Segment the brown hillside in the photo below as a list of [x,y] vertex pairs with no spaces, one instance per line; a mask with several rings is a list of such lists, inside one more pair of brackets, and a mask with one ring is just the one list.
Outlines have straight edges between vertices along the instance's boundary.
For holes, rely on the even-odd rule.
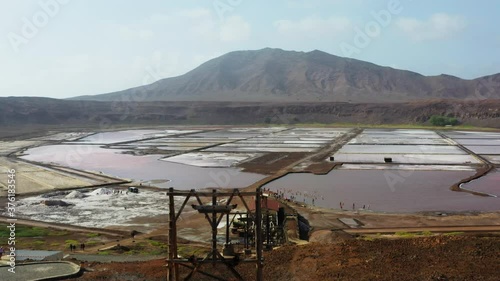
[[477,99],[479,95],[483,98],[500,98],[500,74],[469,80],[447,75],[425,76],[414,72],[385,67],[358,60],[335,56],[321,51],[303,52],[288,51],[267,48],[261,50],[232,52],[211,60],[181,76],[159,80],[153,84],[117,92],[93,96],[82,96],[74,99],[108,101],[112,100],[145,101],[227,101],[239,102],[244,101],[256,102],[261,101],[295,102],[300,101],[317,102],[321,101],[354,102],[386,102],[431,99]]

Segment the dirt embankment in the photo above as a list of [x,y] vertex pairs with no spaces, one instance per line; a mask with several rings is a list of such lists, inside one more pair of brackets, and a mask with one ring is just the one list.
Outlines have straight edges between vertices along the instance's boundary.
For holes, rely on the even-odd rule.
[[[374,241],[350,240],[335,244],[323,244],[313,243],[299,246],[295,245],[285,246],[270,252],[265,252],[264,280],[280,281],[319,280],[351,280],[355,281],[372,280],[397,280],[401,281],[426,280],[466,280],[497,281],[500,270],[500,237],[435,236],[431,237],[390,240],[384,239],[378,239]],[[72,280],[164,280],[167,272],[163,259],[149,262],[98,264],[86,264],[84,267],[94,270]],[[255,264],[241,264],[236,267],[246,280],[255,280]],[[219,266],[214,268],[210,265],[204,265],[202,270],[221,275],[227,278],[232,277],[226,268]],[[194,280],[211,280],[200,274],[195,274]],[[181,272],[184,276],[188,274],[188,270],[181,266]]]
[[427,238],[365,241],[361,240],[350,240],[336,245],[313,244],[305,246],[289,246],[276,250],[267,257],[267,280],[496,280],[497,273],[500,269],[500,258],[497,254],[500,250],[499,238],[438,237]]
[[300,103],[246,102],[105,102],[64,100],[33,98],[4,98],[0,104],[0,127],[11,128],[6,130],[19,130],[25,126],[30,126],[31,131],[36,126],[64,125],[83,126],[98,126],[104,124],[122,125],[155,124],[251,124],[336,123],[387,124],[422,124],[428,121],[432,115],[439,115],[455,117],[465,124],[477,126],[500,127],[500,100],[475,100],[471,101],[449,100],[438,100],[397,103],[358,103],[336,102],[305,102]]
[[298,152],[281,152],[277,153],[268,153],[262,156],[243,163],[238,166],[243,169],[243,171],[263,174],[267,174],[271,175],[276,173],[282,169],[306,157],[310,153]]

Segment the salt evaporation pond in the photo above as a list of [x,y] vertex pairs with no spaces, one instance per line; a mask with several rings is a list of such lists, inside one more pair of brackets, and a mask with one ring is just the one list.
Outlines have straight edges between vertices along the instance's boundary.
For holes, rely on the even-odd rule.
[[[102,228],[112,226],[134,226],[133,219],[137,217],[149,217],[168,214],[168,204],[165,204],[168,198],[165,192],[155,192],[146,190],[142,190],[138,193],[127,193],[123,189],[120,193],[118,189],[100,188],[93,191],[74,191],[67,194],[64,192],[53,192],[54,196],[48,194],[20,199],[16,207],[19,217],[27,218],[47,222],[55,222],[88,227],[98,227]],[[43,203],[44,200],[61,200],[71,205],[65,207],[61,206],[48,206]],[[144,229],[144,224],[139,225]]]
[[106,144],[118,142],[129,141],[141,139],[146,138],[148,135],[163,132],[159,130],[123,130],[125,131],[110,132],[106,132],[94,134],[81,139],[77,142],[80,142],[90,144]]
[[25,152],[27,155],[20,157],[27,160],[45,163],[53,163],[77,169],[101,172],[105,174],[137,181],[151,181],[155,182],[155,186],[166,188],[171,187],[178,189],[196,189],[210,187],[245,187],[265,177],[258,174],[242,172],[238,169],[234,168],[203,168],[158,160],[165,156],[157,155],[136,156],[122,153],[122,150],[111,149],[107,149],[94,145],[51,145],[29,149]]
[[465,146],[472,151],[477,154],[491,154],[495,155],[496,154],[500,154],[500,146],[495,146],[493,145],[489,146],[484,145],[486,146]]
[[491,172],[484,176],[476,180],[474,180],[466,184],[462,185],[462,188],[469,190],[471,190],[488,194],[493,195],[500,197],[500,171],[496,170]]
[[128,130],[108,132],[97,133],[83,138],[78,140],[77,143],[92,144],[109,144],[121,142],[128,142],[133,141],[140,140],[153,137],[161,137],[172,136],[180,134],[193,133],[199,132],[200,130],[171,129],[169,130]]
[[289,174],[264,186],[274,191],[284,191],[286,196],[295,196],[295,201],[312,204],[312,199],[315,199],[314,205],[329,208],[339,208],[340,202],[344,203],[346,209],[352,210],[352,204],[355,203],[355,208],[359,209],[363,207],[376,211],[389,212],[453,211],[495,211],[500,209],[500,198],[483,197],[464,192],[455,192],[448,189],[455,183],[474,174],[474,171],[409,171],[387,170],[333,170],[326,175],[319,175],[300,173]]
[[472,139],[468,138],[470,139],[455,139],[455,141],[463,145],[467,145],[484,146],[488,146],[493,145],[500,146],[500,139],[480,139],[482,138],[476,139]]
[[356,153],[360,154],[364,153],[375,154],[373,153],[384,154],[458,154],[456,155],[467,154],[457,147],[453,146],[433,145],[346,145],[341,148],[337,153]]
[[495,164],[500,164],[500,155],[483,155],[484,158],[489,159],[487,160]]
[[[264,187],[277,191],[286,190],[288,195],[294,195],[297,201],[311,204],[314,197],[314,205],[331,208],[339,208],[339,202],[345,202],[345,208],[351,209],[354,202],[356,209],[365,207],[375,211],[396,212],[442,211],[496,211],[500,209],[500,198],[476,196],[465,192],[452,192],[449,187],[460,180],[472,176],[476,171],[455,167],[452,171],[428,170],[433,166],[419,167],[414,166],[399,170],[385,169],[363,170],[359,169],[333,170],[328,175],[291,174],[268,184]],[[270,131],[244,129],[234,130],[196,133],[186,138],[186,143],[181,142],[183,138],[139,141],[134,144],[120,144],[119,149],[103,148],[96,144],[148,139],[153,136],[165,136],[191,132],[187,130],[137,130],[103,133],[82,139],[78,143],[46,146],[28,149],[22,158],[33,161],[63,165],[71,168],[101,172],[118,177],[153,183],[157,186],[184,189],[212,187],[245,187],[263,178],[263,175],[241,172],[235,168],[205,168],[159,160],[169,155],[156,155],[136,156],[122,153],[134,149],[136,145],[141,144],[146,148],[152,143],[161,143],[169,149],[179,150],[184,147],[188,150],[193,150],[191,144],[204,145],[211,138],[225,137],[236,140],[248,137],[253,137]],[[373,138],[384,139],[383,143],[394,138],[404,145],[345,145],[336,155],[336,160],[342,155],[372,163],[382,162],[386,154],[403,163],[462,164],[474,164],[478,161],[457,147],[446,144],[436,133],[416,130],[398,130],[395,136],[392,131],[372,130],[365,136],[360,136],[357,141],[370,143]],[[281,133],[281,139],[261,138],[260,141],[269,141],[265,146],[256,138],[224,146],[212,147],[204,151],[220,151],[226,154],[228,149],[238,152],[289,151],[313,151],[324,139],[301,139],[302,143],[290,138],[289,134]],[[495,188],[498,178],[498,172],[463,186],[473,190],[490,193],[498,193]],[[460,132],[459,137],[469,136]],[[485,157],[498,157],[489,154]],[[491,135],[491,139],[499,137]]]

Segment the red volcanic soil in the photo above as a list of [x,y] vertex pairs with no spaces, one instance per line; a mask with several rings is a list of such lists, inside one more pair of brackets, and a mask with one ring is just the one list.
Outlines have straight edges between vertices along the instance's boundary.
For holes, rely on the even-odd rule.
[[[264,280],[278,281],[283,280],[291,281],[300,280],[351,280],[355,281],[370,280],[470,280],[497,281],[500,270],[500,237],[489,235],[475,236],[439,236],[401,239],[378,239],[371,241],[359,240],[347,240],[337,243],[312,243],[305,245],[289,245],[265,253]],[[84,266],[94,272],[85,272],[81,277],[71,280],[165,280],[167,272],[164,259],[145,262],[108,263],[88,264]],[[252,263],[236,267],[245,280],[255,280],[255,267]],[[205,265],[202,269],[231,280],[235,280],[224,267]],[[199,274],[195,274],[191,280],[212,280]],[[189,272],[181,267],[182,278]]]

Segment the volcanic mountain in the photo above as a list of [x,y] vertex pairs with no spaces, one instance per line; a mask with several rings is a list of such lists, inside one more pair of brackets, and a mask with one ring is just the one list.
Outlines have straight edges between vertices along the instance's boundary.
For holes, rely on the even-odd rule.
[[450,75],[426,76],[414,72],[376,65],[368,62],[332,55],[318,50],[307,52],[286,51],[279,49],[266,48],[260,50],[231,52],[206,62],[184,75],[160,80],[152,84],[116,92],[91,96],[82,96],[74,98],[79,100],[118,101],[245,101],[254,102],[265,101],[288,102],[319,102],[323,101],[336,102],[397,102],[434,99],[464,99],[479,100],[500,98],[500,74],[482,77],[471,80],[465,80]]

